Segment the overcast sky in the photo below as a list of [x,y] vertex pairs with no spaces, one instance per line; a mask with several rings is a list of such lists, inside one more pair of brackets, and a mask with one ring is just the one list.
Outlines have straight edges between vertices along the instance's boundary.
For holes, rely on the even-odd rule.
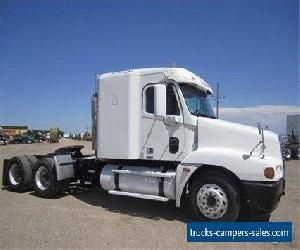
[[94,84],[95,72],[102,73],[132,68],[166,66],[173,64],[193,71],[215,87],[219,82],[221,93],[226,97],[221,100],[221,118],[256,126],[257,120],[263,121],[274,131],[283,133],[285,129],[285,118],[287,114],[299,112],[299,51],[298,47],[299,11],[299,0],[230,1],[217,0],[197,1],[111,1],[71,0],[15,1],[2,0],[0,12],[0,125],[28,125],[32,128],[46,128],[57,126],[69,132],[81,131],[90,125],[90,97]]
[[246,124],[246,125],[257,126],[258,121],[264,128],[267,127],[271,130],[281,134],[285,134],[286,128],[286,118],[287,114],[300,114],[300,107],[295,105],[265,105],[261,106],[257,106],[240,108],[220,108],[220,118],[230,121]]

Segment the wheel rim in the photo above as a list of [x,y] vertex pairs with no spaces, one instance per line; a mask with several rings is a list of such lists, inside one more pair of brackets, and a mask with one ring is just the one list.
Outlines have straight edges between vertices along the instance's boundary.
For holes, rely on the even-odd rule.
[[291,157],[291,150],[290,149],[286,149],[285,153],[285,157],[286,159],[290,159]]
[[9,179],[11,183],[11,184],[16,185],[20,184],[20,183],[22,179],[22,171],[21,167],[17,164],[12,164],[9,170]]
[[50,173],[48,169],[44,166],[40,166],[36,173],[35,177],[35,181],[39,189],[44,190],[45,190],[49,187],[50,183]]
[[222,188],[215,184],[206,184],[200,188],[198,193],[197,194],[197,205],[201,213],[206,217],[212,219],[216,219],[221,217],[225,214],[227,210],[228,204],[227,196],[226,195]]

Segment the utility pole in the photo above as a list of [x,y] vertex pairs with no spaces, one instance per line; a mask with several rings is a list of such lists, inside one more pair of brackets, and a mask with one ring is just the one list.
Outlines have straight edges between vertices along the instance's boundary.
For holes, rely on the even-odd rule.
[[220,99],[226,97],[219,94],[219,83],[217,83],[216,98],[215,97],[216,101],[216,117],[219,118],[219,109]]

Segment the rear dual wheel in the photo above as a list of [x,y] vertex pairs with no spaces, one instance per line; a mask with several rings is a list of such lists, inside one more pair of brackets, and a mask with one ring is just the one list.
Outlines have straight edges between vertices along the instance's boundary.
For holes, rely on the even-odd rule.
[[57,182],[54,158],[45,158],[37,160],[35,156],[29,155],[27,156],[17,156],[10,159],[8,168],[7,177],[7,183],[10,190],[17,192],[22,192],[29,191],[33,189],[38,196],[47,198],[55,196],[60,190],[61,184]]
[[55,196],[61,189],[61,186],[57,179],[54,160],[53,158],[45,158],[38,160],[35,165],[35,168],[33,178],[33,182],[34,190],[37,195],[41,197],[48,198]]
[[10,159],[8,169],[7,178],[7,182],[8,186],[12,191],[21,192],[32,190],[32,175],[35,162],[36,163],[37,159],[33,156],[17,156]]

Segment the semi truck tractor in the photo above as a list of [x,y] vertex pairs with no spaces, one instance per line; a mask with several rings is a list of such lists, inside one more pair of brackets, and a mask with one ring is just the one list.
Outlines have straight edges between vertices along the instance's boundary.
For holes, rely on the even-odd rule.
[[300,155],[299,151],[300,146],[299,141],[300,121],[300,114],[296,114],[292,115],[287,115],[287,126],[286,124],[287,131],[286,133],[287,137],[283,144],[284,151],[284,155],[286,160],[295,159],[299,159],[299,155]]
[[55,196],[71,183],[80,181],[84,185],[106,190],[110,195],[127,196],[164,202],[174,200],[176,207],[185,206],[195,220],[206,221],[236,221],[242,218],[253,221],[267,221],[271,213],[277,206],[285,188],[284,167],[277,135],[260,127],[250,127],[217,119],[209,102],[209,97],[213,92],[209,84],[195,74],[183,68],[144,68],[96,75],[96,90],[92,97],[92,123],[94,155],[85,155],[81,153],[82,146],[74,146],[61,148],[50,154],[40,155],[17,156],[4,160],[3,177],[3,186],[7,186],[10,190],[20,192],[32,189],[38,196],[46,198]]

